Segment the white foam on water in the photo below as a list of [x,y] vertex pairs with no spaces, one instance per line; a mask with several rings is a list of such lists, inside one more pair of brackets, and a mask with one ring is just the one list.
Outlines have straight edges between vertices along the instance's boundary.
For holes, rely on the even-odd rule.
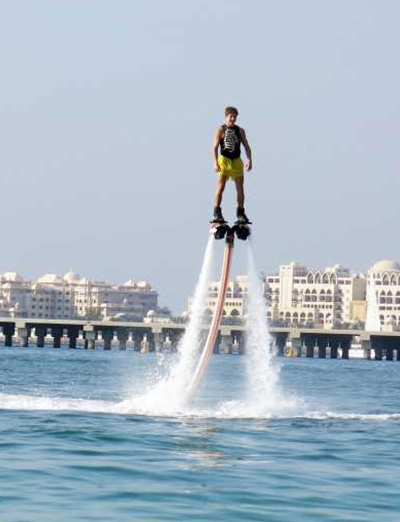
[[0,393],[0,409],[6,410],[49,411],[72,411],[98,413],[115,413],[116,403],[94,400],[70,398],[46,397],[42,397],[26,395],[16,395]]
[[0,410],[29,411],[43,411],[112,414],[119,415],[140,415],[155,416],[171,418],[196,418],[230,420],[238,419],[293,420],[309,420],[322,421],[326,420],[379,422],[400,421],[400,412],[390,413],[370,414],[315,411],[299,410],[297,405],[291,412],[289,407],[281,411],[266,411],[262,413],[249,410],[247,402],[233,401],[221,403],[214,409],[186,409],[178,414],[174,412],[147,410],[145,405],[130,401],[114,402],[71,398],[41,397],[25,395],[15,395],[0,393]]
[[341,420],[345,420],[378,421],[378,422],[392,420],[400,420],[400,413],[393,413],[369,414],[349,413],[325,412],[318,411],[308,413],[307,418],[314,420],[328,420],[332,419]]

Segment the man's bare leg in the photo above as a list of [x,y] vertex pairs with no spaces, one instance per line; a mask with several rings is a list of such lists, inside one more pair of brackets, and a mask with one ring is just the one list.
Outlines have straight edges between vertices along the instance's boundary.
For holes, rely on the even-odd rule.
[[214,207],[213,222],[223,222],[224,218],[222,214],[221,206],[222,198],[226,183],[227,179],[225,176],[219,176],[219,178],[215,194],[214,203]]
[[244,202],[245,198],[244,193],[244,177],[239,177],[234,179],[235,183],[237,192],[237,218],[238,222],[244,223],[248,223],[249,221],[245,213],[244,206]]
[[238,208],[243,208],[244,206],[244,202],[245,198],[244,193],[244,178],[242,175],[241,177],[235,178],[234,181],[236,186],[237,196],[237,204]]
[[214,207],[219,207],[221,206],[222,198],[226,183],[227,179],[225,176],[220,176],[219,179],[216,190],[215,195],[214,203]]

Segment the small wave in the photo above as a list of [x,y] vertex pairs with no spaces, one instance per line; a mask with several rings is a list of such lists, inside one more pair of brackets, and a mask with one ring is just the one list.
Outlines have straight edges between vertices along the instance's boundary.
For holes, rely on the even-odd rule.
[[313,412],[308,414],[307,418],[315,420],[327,420],[331,419],[344,420],[356,420],[377,421],[400,420],[400,413],[390,413],[371,414],[347,413],[325,412]]
[[296,399],[291,399],[272,408],[266,407],[262,412],[258,406],[255,410],[247,401],[227,401],[218,403],[214,408],[187,407],[177,410],[154,406],[154,403],[147,403],[140,397],[117,402],[70,398],[40,397],[25,395],[9,395],[0,393],[0,410],[42,411],[69,411],[85,413],[95,413],[125,415],[141,415],[151,417],[186,418],[245,419],[258,419],[275,420],[284,419],[313,420],[318,421],[331,420],[354,421],[352,420],[383,422],[393,420],[400,420],[400,413],[346,413],[326,411],[309,411],[305,403]]
[[25,395],[11,395],[0,393],[0,409],[6,410],[49,411],[70,411],[98,413],[114,413],[116,403],[84,399],[45,397],[40,397]]
[[231,418],[261,418],[298,417],[304,410],[305,406],[296,399],[288,400],[272,407],[267,404],[262,410],[259,405],[255,406],[245,401],[227,401],[218,403],[214,408],[206,408],[187,406],[177,407],[173,404],[168,404],[168,400],[158,402],[155,397],[151,395],[140,396],[118,402],[71,398],[43,397],[24,395],[11,395],[0,393],[0,409],[5,410],[48,411],[74,411],[78,412],[135,415],[141,415],[157,417],[172,417]]

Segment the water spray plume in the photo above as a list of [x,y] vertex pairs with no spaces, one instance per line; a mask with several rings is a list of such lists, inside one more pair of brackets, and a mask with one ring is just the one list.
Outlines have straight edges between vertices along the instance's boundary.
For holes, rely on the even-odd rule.
[[246,361],[248,381],[246,402],[249,414],[256,416],[280,415],[293,408],[298,408],[298,401],[294,398],[285,397],[279,385],[280,366],[274,358],[274,344],[273,339],[268,330],[267,321],[267,308],[262,281],[257,270],[251,241],[248,241],[248,280],[249,284],[248,293],[247,327],[246,346]]
[[208,290],[210,285],[215,251],[215,240],[210,236],[206,248],[202,266],[192,301],[191,301],[189,321],[182,339],[178,347],[178,357],[175,363],[168,371],[166,376],[153,385],[145,395],[138,398],[138,406],[140,403],[140,409],[164,414],[177,412],[181,411],[185,404],[188,386],[194,370],[201,344],[202,325],[205,311],[207,307]]
[[254,409],[263,408],[269,404],[275,399],[277,385],[279,378],[279,367],[272,364],[273,352],[273,339],[268,330],[267,323],[267,311],[262,282],[257,271],[252,248],[250,241],[248,244],[248,279],[249,283],[248,294],[247,326],[246,349],[248,381],[247,401]]

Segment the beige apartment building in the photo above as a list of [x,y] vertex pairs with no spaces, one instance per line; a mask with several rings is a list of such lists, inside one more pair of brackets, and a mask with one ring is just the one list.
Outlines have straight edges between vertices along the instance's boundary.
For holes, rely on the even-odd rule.
[[[224,307],[223,316],[233,318],[241,318],[245,316],[247,311],[248,280],[247,276],[237,276],[234,281],[230,281],[227,288],[226,297]],[[214,282],[210,285],[207,304],[206,315],[212,315],[217,302],[217,298],[219,289],[219,282]],[[188,309],[190,312],[191,300],[189,302]]]
[[[320,270],[313,270],[292,261],[289,265],[281,266],[278,273],[262,277],[263,290],[267,304],[267,317],[272,324],[319,326],[329,328],[340,325],[364,323],[366,315],[366,277],[362,274],[352,274],[349,270],[338,265]],[[247,313],[248,281],[247,276],[239,276],[229,283],[224,309],[224,319],[235,318],[244,318]],[[213,282],[210,286],[206,314],[211,315],[215,309],[219,286],[219,282]]]
[[[148,282],[137,282],[130,280],[121,285],[114,285],[103,282],[97,282],[87,278],[81,278],[76,272],[71,271],[61,277],[56,274],[46,274],[34,281],[27,281],[15,272],[5,272],[0,275],[0,316],[43,318],[83,318],[140,320],[151,310],[158,312],[158,295]],[[161,309],[161,313],[166,313],[165,309]]]
[[[309,268],[294,262],[280,267],[278,273],[262,277],[263,290],[267,305],[267,318],[271,324],[317,326],[327,328],[338,326],[361,326],[366,322],[368,306],[376,310],[381,327],[400,329],[400,264],[393,260],[383,260],[375,263],[367,274],[352,274],[349,269],[337,265],[319,270]],[[224,318],[244,318],[247,314],[248,280],[247,276],[239,276],[229,283],[224,309]],[[213,282],[210,287],[206,314],[211,315],[215,309],[219,286],[219,282]],[[373,285],[372,298],[375,302],[367,302],[367,285]]]
[[273,322],[279,322],[289,324],[317,325],[328,328],[336,326],[363,322],[365,318],[365,306],[355,306],[365,302],[366,294],[366,277],[362,274],[352,274],[349,269],[337,265],[319,270],[313,270],[297,263],[293,262],[286,266],[281,266],[278,274],[266,276],[266,296],[268,308],[268,318]]

